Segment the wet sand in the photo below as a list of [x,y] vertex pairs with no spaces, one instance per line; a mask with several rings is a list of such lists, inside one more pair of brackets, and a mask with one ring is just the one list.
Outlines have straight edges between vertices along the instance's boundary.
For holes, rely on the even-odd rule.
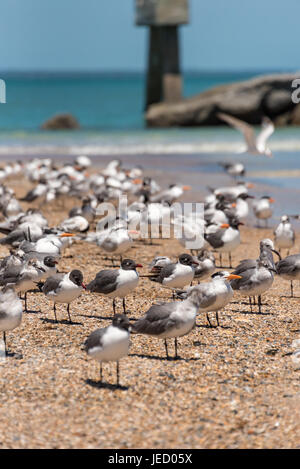
[[[133,335],[129,356],[121,360],[121,388],[115,386],[115,363],[104,366],[104,378],[109,384],[99,385],[99,372],[97,364],[87,359],[82,347],[86,338],[94,329],[109,325],[112,315],[111,300],[86,292],[70,306],[74,325],[67,324],[67,314],[64,306],[58,306],[58,325],[54,321],[52,305],[41,293],[30,293],[28,303],[32,312],[25,313],[21,327],[7,334],[10,355],[0,366],[0,448],[300,448],[300,370],[295,369],[291,356],[293,340],[300,337],[299,299],[300,285],[295,283],[295,298],[289,299],[289,283],[276,278],[272,288],[263,298],[263,314],[250,313],[249,306],[237,297],[220,313],[221,328],[208,328],[204,314],[198,315],[196,328],[188,335],[179,340],[179,360],[166,360],[163,341],[139,335]],[[64,272],[79,267],[84,273],[84,282],[90,281],[96,273],[108,264],[98,246],[78,241],[66,250],[58,268]],[[141,278],[137,288],[127,301],[130,320],[138,318],[158,299],[169,299],[170,292],[145,278]],[[143,264],[142,274],[147,274],[147,265],[156,254],[166,254],[175,259],[183,250],[177,240],[156,240],[152,247],[137,241],[127,255]],[[272,236],[272,230],[241,227],[242,244],[233,254],[234,266],[244,257],[257,257],[259,239]],[[60,209],[57,203],[42,207],[51,225],[55,225],[65,217],[69,208],[78,205],[77,201],[65,200],[65,209]],[[24,195],[30,185],[26,183],[21,187],[16,179],[7,183],[16,190],[18,196]],[[1,256],[7,255],[8,248],[0,247]],[[299,234],[293,252],[299,252]],[[174,350],[170,340],[170,352]]]

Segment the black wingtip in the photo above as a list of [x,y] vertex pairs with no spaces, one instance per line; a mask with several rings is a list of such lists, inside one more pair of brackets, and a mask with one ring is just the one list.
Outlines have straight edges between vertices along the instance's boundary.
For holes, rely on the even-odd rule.
[[42,281],[36,283],[36,284],[40,291],[41,293],[43,288],[43,287],[45,283],[46,282],[40,282]]

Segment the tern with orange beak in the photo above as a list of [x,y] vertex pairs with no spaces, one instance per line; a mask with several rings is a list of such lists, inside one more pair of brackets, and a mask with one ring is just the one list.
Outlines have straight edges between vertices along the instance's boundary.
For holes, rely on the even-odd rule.
[[87,290],[96,293],[106,296],[113,299],[113,311],[116,315],[116,309],[115,298],[123,298],[123,310],[126,315],[126,310],[125,297],[137,287],[139,279],[139,275],[136,269],[143,266],[130,259],[123,259],[120,269],[107,270],[103,270],[97,273],[96,277],[87,286]]
[[239,226],[244,224],[234,216],[230,215],[229,218],[229,224],[222,224],[220,228],[215,232],[205,234],[205,239],[211,246],[215,251],[219,252],[220,267],[222,267],[222,253],[228,253],[229,259],[229,267],[232,268],[232,263],[231,252],[237,248],[240,244],[240,237]]
[[224,308],[231,300],[234,293],[229,282],[234,279],[240,279],[241,276],[224,271],[219,271],[211,276],[212,280],[211,282],[200,283],[200,284],[194,287],[190,287],[186,292],[182,292],[178,295],[182,298],[185,298],[192,290],[197,290],[201,296],[201,301],[199,307],[198,312],[206,312],[206,316],[210,327],[213,327],[208,314],[210,312],[215,312],[216,316],[217,326],[220,326],[218,311]]
[[37,253],[47,255],[59,256],[62,250],[66,243],[68,243],[70,238],[71,238],[75,235],[71,233],[64,232],[57,235],[55,234],[50,234],[45,236],[41,238],[37,241],[33,243],[34,242],[25,241],[20,244],[20,249],[25,253]]

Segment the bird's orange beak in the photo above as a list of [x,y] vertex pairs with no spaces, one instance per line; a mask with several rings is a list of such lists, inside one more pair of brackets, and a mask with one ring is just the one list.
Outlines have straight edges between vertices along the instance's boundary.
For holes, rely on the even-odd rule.
[[225,223],[221,225],[220,228],[225,229],[229,228],[230,225],[227,223]]
[[137,184],[142,184],[142,180],[137,178],[133,180],[133,183],[139,185]]
[[183,190],[186,191],[191,190],[191,186],[183,186]]
[[275,201],[275,199],[271,198],[269,200],[270,203],[274,203]]
[[232,203],[231,205],[234,209],[235,208],[237,204],[236,203]]
[[235,279],[240,279],[243,277],[238,275],[232,274],[231,274],[226,278],[230,280]]
[[247,184],[247,188],[250,188],[248,189],[253,188],[256,186],[252,183],[250,182],[248,183]]
[[61,234],[58,236],[62,238],[65,237],[72,237],[76,235],[74,234],[65,232]]

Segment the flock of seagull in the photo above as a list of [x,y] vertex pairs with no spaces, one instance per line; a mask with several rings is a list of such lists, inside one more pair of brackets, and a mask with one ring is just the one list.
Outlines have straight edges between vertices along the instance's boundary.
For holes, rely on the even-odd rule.
[[[232,254],[241,242],[239,227],[249,221],[251,205],[257,221],[268,221],[272,216],[272,198],[267,195],[256,199],[249,191],[254,187],[244,180],[246,169],[242,163],[220,164],[233,179],[233,183],[227,187],[211,188],[204,201],[204,218],[199,225],[188,217],[175,218],[171,207],[189,187],[176,184],[162,190],[155,180],[145,175],[141,167],[124,170],[121,161],[113,160],[101,171],[92,169],[90,158],[81,155],[70,163],[60,166],[50,159],[34,159],[26,163],[19,162],[8,164],[0,170],[0,208],[3,215],[0,230],[3,235],[0,244],[10,248],[10,254],[2,259],[0,265],[0,326],[7,352],[6,333],[20,326],[23,311],[28,311],[28,292],[42,292],[53,304],[54,317],[57,322],[56,304],[66,304],[69,324],[72,324],[70,304],[86,290],[92,294],[104,296],[111,300],[114,314],[112,324],[92,332],[85,342],[86,354],[100,363],[100,378],[102,382],[102,362],[117,361],[117,382],[119,386],[119,359],[128,354],[131,334],[145,334],[164,340],[166,355],[169,359],[168,339],[174,339],[174,358],[178,358],[178,338],[188,334],[195,326],[197,315],[205,312],[209,327],[220,327],[219,313],[232,299],[234,294],[247,298],[252,312],[256,303],[261,313],[261,296],[272,287],[275,275],[291,281],[291,296],[293,296],[293,281],[300,278],[300,254],[288,255],[295,244],[295,232],[291,223],[291,219],[299,219],[299,215],[283,215],[274,232],[274,239],[261,239],[257,259],[244,259],[230,272],[224,269],[222,256],[227,255],[232,270]],[[171,223],[185,225],[193,232],[201,233],[201,247],[180,254],[175,262],[164,254],[154,258],[148,268],[148,281],[169,289],[172,294],[170,301],[154,303],[135,323],[129,320],[126,308],[126,298],[138,286],[141,264],[124,256],[137,240],[140,224],[146,220],[149,226],[155,221],[161,230],[163,215],[170,214]],[[58,261],[66,246],[71,246],[74,240],[96,244],[102,252],[112,260],[111,268],[99,271],[93,280],[85,284],[82,272],[76,269],[65,273],[57,271]],[[99,203],[118,200],[124,193],[133,201],[126,210],[108,224],[102,223],[97,210]],[[67,218],[53,228],[46,219],[47,203],[56,200],[58,207],[63,205],[65,197],[82,201],[80,206],[72,208]],[[20,201],[7,183],[11,177],[27,178],[34,186]],[[117,313],[117,298],[122,300],[123,314]],[[183,236],[179,241],[182,248],[187,246]],[[24,202],[35,206],[24,211]],[[128,229],[133,220],[137,226],[136,230]],[[215,254],[219,255],[219,267],[216,264]],[[92,231],[98,220],[100,228]],[[288,256],[281,258],[284,249]],[[212,320],[211,313],[215,313],[215,321]]]

